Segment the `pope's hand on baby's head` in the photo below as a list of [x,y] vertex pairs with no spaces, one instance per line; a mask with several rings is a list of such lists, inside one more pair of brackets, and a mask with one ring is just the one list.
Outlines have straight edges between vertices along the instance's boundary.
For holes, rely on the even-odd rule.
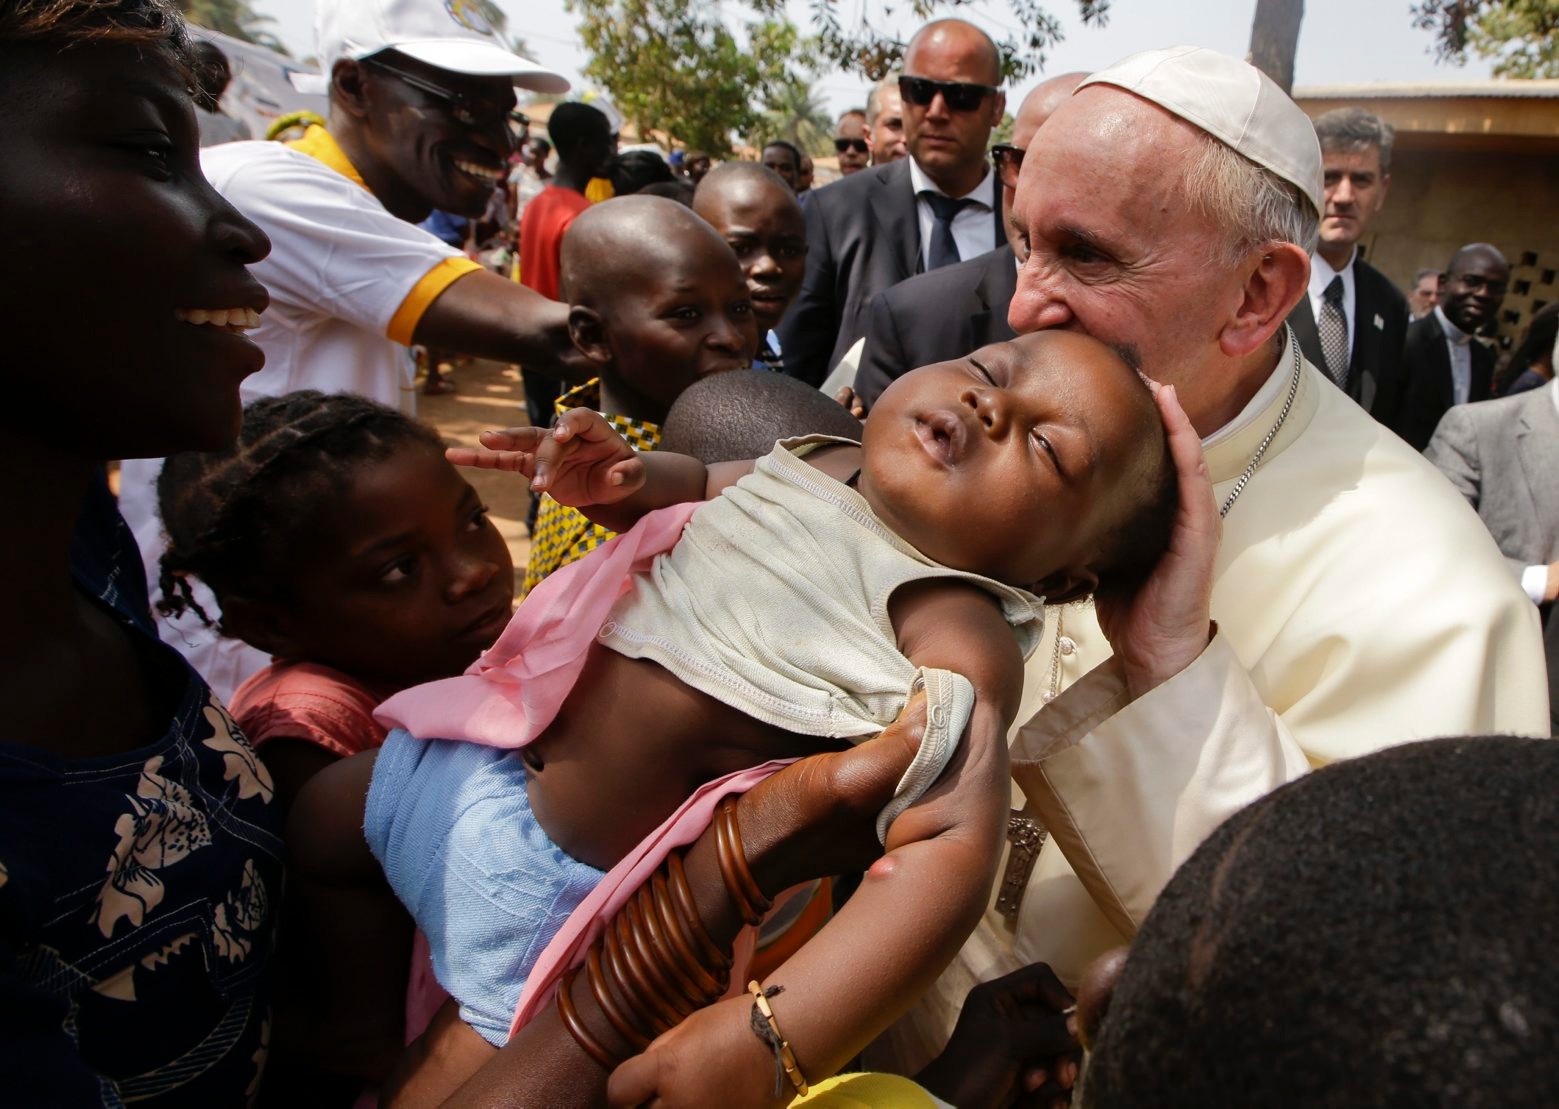
[[531,479],[531,490],[547,493],[560,503],[574,507],[618,503],[639,489],[645,482],[644,465],[635,452],[599,413],[578,407],[563,414],[551,428],[520,427],[483,432],[480,437],[482,448],[450,448],[445,454],[452,464],[520,473]]

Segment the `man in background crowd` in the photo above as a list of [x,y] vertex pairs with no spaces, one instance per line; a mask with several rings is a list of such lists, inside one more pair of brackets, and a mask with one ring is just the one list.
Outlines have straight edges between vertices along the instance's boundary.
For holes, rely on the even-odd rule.
[[[854,392],[860,410],[870,408],[890,382],[913,368],[958,358],[987,344],[1013,337],[1006,315],[1016,287],[1018,270],[1028,253],[1020,233],[1006,218],[1007,242],[996,250],[967,261],[913,277],[881,293],[869,308],[865,342],[855,379]],[[1042,124],[1075,90],[1087,74],[1075,72],[1048,79],[1028,92],[1015,118],[1011,143],[993,147],[992,156],[1002,188],[1004,218],[1009,216],[1023,157]]]
[[871,161],[869,131],[866,111],[859,109],[852,109],[842,114],[837,123],[834,141],[841,176],[847,177],[867,168]]
[[904,108],[909,158],[853,175],[816,194],[806,207],[808,238],[807,274],[801,294],[779,331],[787,373],[819,385],[864,334],[867,307],[873,297],[906,278],[991,251],[1006,241],[998,183],[986,155],[991,131],[1004,115],[1000,53],[988,35],[968,22],[948,18],[925,25],[909,42],[899,83]]
[[1411,291],[1408,296],[1411,318],[1415,320],[1423,318],[1431,312],[1438,302],[1439,271],[1433,268],[1424,268],[1417,271]]
[[1441,419],[1451,407],[1491,398],[1494,353],[1475,338],[1476,333],[1494,320],[1508,288],[1509,266],[1501,253],[1492,245],[1479,243],[1466,245],[1455,253],[1439,285],[1439,303],[1429,315],[1409,325],[1399,374],[1385,380],[1373,411],[1378,419],[1420,452],[1427,446]]
[[760,162],[780,176],[793,191],[797,191],[802,155],[798,148],[790,142],[781,139],[771,141],[763,147]]
[[1381,381],[1397,376],[1408,319],[1408,307],[1402,294],[1387,278],[1360,257],[1359,244],[1385,201],[1389,187],[1393,129],[1374,115],[1355,106],[1327,112],[1313,121],[1322,152],[1325,203],[1316,250],[1312,252],[1308,292],[1288,317],[1307,359],[1326,372],[1336,385],[1368,411],[1373,411]]
[[907,156],[904,136],[902,98],[898,88],[896,75],[889,75],[874,85],[867,102],[867,118],[872,165],[883,165]]

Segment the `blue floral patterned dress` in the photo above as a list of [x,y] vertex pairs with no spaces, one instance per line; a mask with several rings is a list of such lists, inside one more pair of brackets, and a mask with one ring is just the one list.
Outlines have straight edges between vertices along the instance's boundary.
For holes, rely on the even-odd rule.
[[77,584],[121,620],[173,679],[175,709],[155,743],[123,754],[67,760],[39,747],[0,741],[0,1101],[19,1105],[240,1105],[255,1097],[268,1040],[271,959],[281,878],[280,828],[269,775],[222,706],[175,652],[148,635],[148,614],[137,608],[140,560],[118,514],[100,504],[84,520],[72,558]]

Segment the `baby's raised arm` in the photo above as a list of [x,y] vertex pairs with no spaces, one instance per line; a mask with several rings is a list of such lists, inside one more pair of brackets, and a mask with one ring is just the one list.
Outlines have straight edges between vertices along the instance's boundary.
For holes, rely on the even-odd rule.
[[519,472],[529,478],[532,491],[549,493],[557,502],[578,509],[593,522],[614,531],[625,531],[648,512],[675,504],[708,499],[752,470],[753,461],[722,463],[707,467],[692,457],[664,452],[638,453],[599,414],[587,409],[574,409],[563,414],[551,428],[513,428],[481,433],[482,449],[450,447],[445,456],[455,465]]
[[[967,585],[929,582],[901,589],[890,606],[901,649],[917,666],[954,670],[968,678],[976,690],[976,705],[956,755],[934,787],[890,826],[885,855],[868,870],[860,888],[823,930],[762,984],[784,989],[769,1002],[805,1076],[816,1079],[835,1072],[927,990],[975,926],[986,905],[998,861],[1009,801],[1006,733],[1017,707],[1023,668],[1014,637],[994,600]],[[614,1104],[651,1102],[658,1093],[668,1104],[695,1103],[701,1094],[730,1103],[761,1102],[772,1091],[773,1059],[748,1028],[751,998],[738,998],[699,1012],[615,1072],[610,1089]]]

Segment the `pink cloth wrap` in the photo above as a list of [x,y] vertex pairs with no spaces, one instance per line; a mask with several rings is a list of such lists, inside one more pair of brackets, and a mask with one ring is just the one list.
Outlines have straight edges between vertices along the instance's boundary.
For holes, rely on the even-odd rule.
[[[373,717],[387,728],[401,727],[415,737],[463,740],[501,748],[523,748],[552,723],[581,672],[587,651],[614,604],[630,586],[632,575],[648,569],[655,556],[672,549],[699,503],[691,502],[654,511],[586,557],[558,569],[531,591],[499,638],[462,676],[422,684],[391,697],[377,708]],[[608,921],[675,848],[694,842],[710,824],[718,801],[729,794],[742,793],[793,760],[774,760],[706,783],[606,875],[545,948],[529,976],[510,1031],[511,1037],[549,1003],[563,974],[583,962],[591,944]],[[748,928],[738,938],[732,990],[742,989],[742,975],[754,945],[755,930]],[[433,999],[430,995],[412,1007],[425,1009]]]
[[495,643],[461,676],[425,683],[397,694],[378,706],[374,718],[388,728],[401,727],[415,737],[463,740],[513,750],[528,745],[552,722],[578,678],[590,646],[614,604],[628,590],[632,575],[648,569],[656,556],[673,548],[700,501],[658,509],[584,558],[557,569],[532,590]]

